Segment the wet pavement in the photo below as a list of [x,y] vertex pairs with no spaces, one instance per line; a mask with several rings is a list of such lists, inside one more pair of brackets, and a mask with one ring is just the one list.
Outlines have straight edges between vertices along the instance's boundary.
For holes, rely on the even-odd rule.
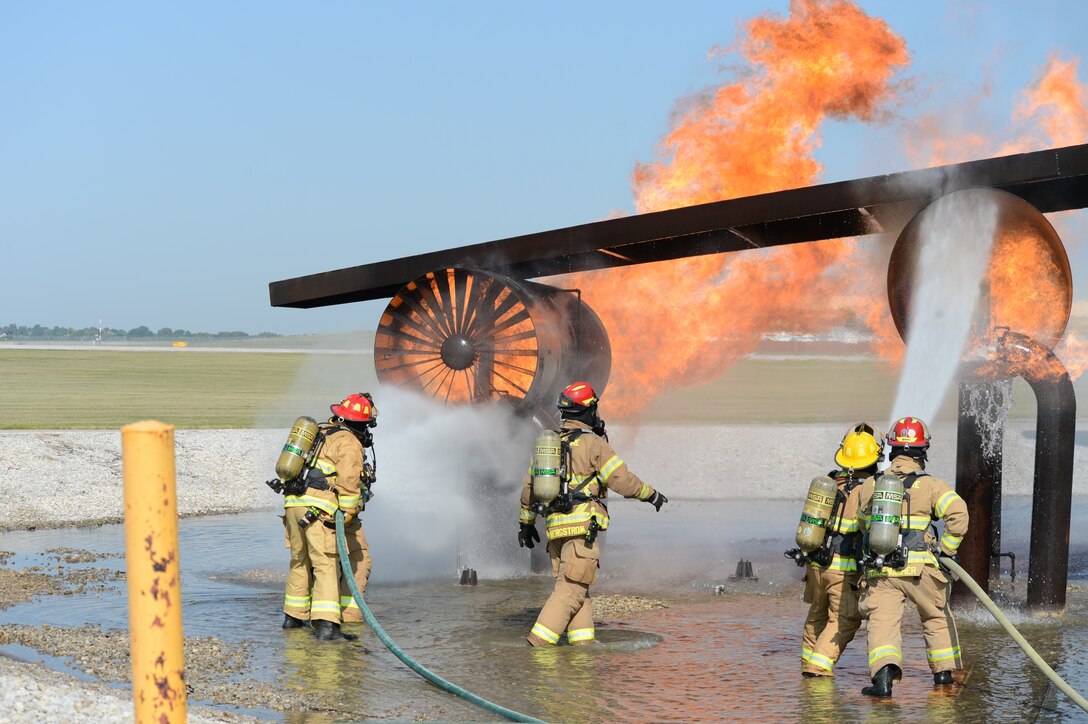
[[[375,517],[367,530],[376,564],[366,600],[385,630],[404,651],[437,674],[497,704],[549,721],[955,721],[1084,721],[1088,716],[1049,684],[983,608],[960,603],[956,610],[968,670],[963,684],[946,691],[932,688],[916,614],[908,608],[904,623],[905,676],[891,700],[874,700],[859,693],[867,681],[864,629],[846,651],[831,681],[799,677],[799,638],[806,607],[801,601],[801,570],[784,557],[801,506],[793,501],[675,501],[660,512],[622,500],[612,506],[613,525],[604,543],[604,568],[593,594],[601,599],[597,647],[526,648],[523,640],[550,588],[549,577],[528,574],[528,555],[505,540],[470,547],[466,530],[452,544],[415,549],[397,532],[404,527]],[[355,642],[318,642],[305,630],[279,630],[287,558],[279,517],[267,512],[181,520],[182,591],[190,699],[280,722],[385,720],[492,721],[496,716],[432,686],[398,661],[362,623],[348,627],[361,635]],[[0,572],[36,568],[60,582],[0,611],[0,649],[92,680],[127,681],[127,593],[117,573],[123,570],[124,537],[121,526],[0,533],[0,551],[11,552]],[[1015,587],[1003,582],[1000,604],[1041,655],[1083,695],[1088,688],[1088,499],[1074,500],[1069,603],[1062,618],[1036,617],[1020,609],[1027,574],[1022,564]],[[1005,544],[1026,565],[1031,501],[1007,497],[1004,508]],[[478,586],[458,586],[458,565],[472,566],[479,574]],[[756,580],[731,580],[741,559],[750,561]]]

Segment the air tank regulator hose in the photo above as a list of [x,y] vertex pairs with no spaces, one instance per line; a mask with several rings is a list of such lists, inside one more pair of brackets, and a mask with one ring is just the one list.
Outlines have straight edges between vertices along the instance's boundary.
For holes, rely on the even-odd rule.
[[977,583],[958,563],[947,557],[941,557],[940,562],[946,567],[962,579],[972,592],[1027,655],[1040,671],[1046,675],[1049,680],[1075,703],[1083,709],[1088,712],[1088,702],[1062,679],[1042,658],[1024,638]]
[[365,602],[351,572],[344,529],[343,511],[336,511],[335,519],[337,547],[344,579],[348,584],[354,599],[366,622],[386,647],[407,666],[436,686],[511,721],[544,724],[542,720],[537,719],[501,706],[476,695],[438,676],[417,662],[400,649],[382,628]]

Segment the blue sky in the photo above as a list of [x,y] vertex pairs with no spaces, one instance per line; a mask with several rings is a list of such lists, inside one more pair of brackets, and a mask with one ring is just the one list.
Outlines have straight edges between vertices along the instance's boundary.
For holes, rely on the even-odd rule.
[[[678,100],[733,80],[728,57],[708,57],[708,50],[734,42],[739,24],[763,12],[788,13],[787,2],[581,3],[298,3],[242,1],[224,3],[52,2],[0,3],[0,236],[5,260],[0,292],[0,323],[76,326],[159,327],[294,334],[375,328],[384,301],[309,310],[273,309],[268,302],[269,281],[428,251],[592,221],[633,210],[630,175],[637,162],[651,160]],[[907,40],[917,95],[903,114],[928,112],[1001,139],[1018,94],[1037,75],[1051,52],[1075,60],[1088,23],[1088,4],[1076,2],[862,2],[858,4]],[[892,128],[829,123],[821,129],[824,182],[911,169]],[[1079,299],[1088,299],[1088,254],[1080,240],[1067,239]],[[983,97],[968,114],[963,99]]]

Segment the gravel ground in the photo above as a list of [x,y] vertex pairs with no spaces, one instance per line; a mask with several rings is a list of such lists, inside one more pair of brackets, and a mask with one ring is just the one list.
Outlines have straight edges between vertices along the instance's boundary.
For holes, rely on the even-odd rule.
[[[802,499],[806,481],[832,468],[832,455],[847,424],[837,425],[743,425],[610,428],[610,438],[634,471],[675,498],[715,499],[737,497],[764,499]],[[0,486],[5,496],[5,515],[0,518],[0,530],[55,528],[120,522],[124,519],[120,432],[114,431],[0,431]],[[184,517],[278,508],[283,499],[261,483],[271,475],[284,435],[284,430],[179,430],[175,432],[178,511]],[[133,721],[133,708],[129,691],[99,683],[90,683],[42,666],[0,657],[0,720],[16,722]],[[70,657],[102,681],[125,682],[128,678],[127,639],[89,626],[78,629],[14,626],[0,626],[0,644],[22,644],[48,655]],[[38,596],[82,590],[121,574],[102,569],[68,569],[60,565],[47,568],[0,569],[0,608]],[[190,682],[204,700],[244,705],[255,692],[241,692],[224,678],[244,665],[244,659],[225,654],[214,639],[186,640],[186,662],[204,658],[206,665],[191,668],[211,678]],[[1031,494],[1033,476],[1034,420],[1009,422],[1005,437],[1005,493],[1011,495]],[[929,467],[939,477],[955,478],[955,422],[934,425],[935,442]],[[618,618],[669,604],[635,596],[597,598],[601,619]],[[382,479],[401,479],[430,451],[403,454],[391,439]],[[1088,445],[1076,446],[1074,495],[1088,495]],[[190,721],[254,721],[248,717],[191,707]],[[298,702],[280,701],[272,690],[256,693],[269,709],[298,710]],[[81,552],[62,548],[52,551],[59,563],[87,560]],[[8,557],[0,551],[0,567]],[[685,468],[677,475],[678,460]]]
[[[0,433],[0,480],[9,503],[0,530],[48,529],[122,522],[124,514],[120,432],[113,431],[4,431]],[[47,656],[63,657],[97,682],[89,682],[33,662],[0,657],[0,720],[16,722],[132,721],[134,711],[128,682],[130,674],[129,638],[92,626],[70,628],[0,625],[0,645],[21,645]],[[175,431],[175,463],[179,514],[185,517],[277,508],[283,499],[261,483],[271,475],[284,433],[280,430],[236,431]],[[184,641],[188,678],[194,697],[227,705],[256,706],[284,711],[305,711],[310,705],[283,691],[231,676],[245,673],[247,656],[245,650],[227,650],[214,638],[189,638]],[[62,564],[91,562],[102,555],[61,547],[51,550],[51,565],[14,569],[5,566],[11,554],[0,551],[0,609],[44,595],[61,595],[85,591],[123,577],[123,573],[103,568],[68,567]],[[638,597],[611,596],[601,600],[601,618],[622,618],[635,612],[668,604]],[[251,718],[191,705],[189,721],[257,721]]]
[[[116,431],[1,431],[0,454],[3,487],[10,502],[9,513],[0,520],[0,530],[45,528],[122,522],[124,509],[120,433]],[[274,463],[286,433],[278,430],[255,431],[179,430],[175,432],[175,460],[179,514],[184,517],[253,510],[255,489],[257,506],[273,507],[283,500],[260,482],[273,477]]]
[[[0,656],[0,720],[14,724],[65,724],[73,721],[134,722],[134,706],[129,692],[100,683],[86,682],[34,663]],[[255,722],[259,720],[201,707],[189,707],[187,719],[193,724],[207,722]]]
[[[644,480],[659,485],[670,497],[716,499],[735,497],[766,499],[801,499],[806,480],[833,468],[833,454],[848,423],[840,425],[755,425],[610,427],[610,437],[623,458]],[[0,531],[122,522],[124,509],[119,431],[0,431],[0,483],[5,493],[5,515],[0,517]],[[261,483],[271,477],[285,430],[179,430],[175,433],[178,507],[181,517],[277,508],[283,499]],[[1008,496],[1032,493],[1034,462],[1034,420],[1013,420],[1006,427],[1004,491]],[[427,451],[397,449],[398,445],[383,429],[379,434],[383,480],[407,479]],[[934,424],[929,470],[948,481],[955,479],[955,421]],[[1088,495],[1088,449],[1086,445],[1076,445],[1074,495]],[[677,464],[683,465],[683,475],[677,475]],[[1077,426],[1088,432],[1088,422]]]
[[[116,431],[0,431],[0,483],[10,504],[0,530],[54,528],[122,522],[124,513],[120,433]],[[253,510],[255,493],[258,507],[276,507],[283,500],[260,483],[271,476],[283,431],[182,431],[175,432],[178,511],[183,517]],[[0,657],[0,720],[7,722],[68,722],[72,721],[131,722],[135,718],[130,689],[85,681],[35,663]],[[100,681],[126,684],[130,679],[129,639],[91,626],[76,629],[9,625],[0,627],[0,644],[20,644],[46,655],[70,658],[74,665]],[[20,569],[0,568],[0,608],[39,596],[80,592],[122,577],[124,573],[96,568],[72,568],[61,564],[90,561],[87,553],[59,547],[51,552],[57,565]],[[255,696],[269,708],[298,709],[298,702],[280,701],[278,691],[240,691],[225,678],[244,667],[245,651],[223,651],[216,639],[186,638],[185,651],[189,683],[200,698],[226,704],[252,702]],[[189,722],[249,722],[257,719],[197,706],[189,706]],[[0,565],[9,557],[0,551]]]

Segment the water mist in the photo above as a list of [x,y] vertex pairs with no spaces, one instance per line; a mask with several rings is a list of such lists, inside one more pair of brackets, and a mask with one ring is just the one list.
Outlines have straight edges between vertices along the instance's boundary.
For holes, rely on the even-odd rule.
[[459,566],[472,567],[483,577],[497,577],[527,572],[528,555],[519,555],[516,539],[520,486],[526,472],[536,432],[531,422],[517,418],[501,407],[445,406],[417,393],[385,385],[374,392],[380,422],[374,433],[378,465],[375,495],[361,518],[375,559],[374,580],[408,580],[446,576],[453,580]]
[[891,419],[911,415],[932,423],[956,375],[978,306],[983,301],[982,283],[988,267],[998,219],[998,206],[989,198],[981,198],[966,194],[953,194],[937,201],[923,221],[919,236],[921,245],[911,302],[910,323],[906,341],[907,351]]
[[260,471],[270,477],[284,437],[296,416],[308,415],[323,423],[330,416],[329,405],[354,392],[372,392],[379,421],[373,432],[377,463],[377,482],[361,519],[375,562],[371,580],[385,582],[445,577],[455,581],[458,565],[474,568],[483,577],[522,574],[528,570],[528,554],[518,548],[516,538],[520,485],[527,469],[536,432],[533,422],[516,417],[504,406],[443,405],[424,395],[377,382],[370,353],[307,354],[289,394],[260,416],[261,426],[269,428],[269,445],[260,454]]

